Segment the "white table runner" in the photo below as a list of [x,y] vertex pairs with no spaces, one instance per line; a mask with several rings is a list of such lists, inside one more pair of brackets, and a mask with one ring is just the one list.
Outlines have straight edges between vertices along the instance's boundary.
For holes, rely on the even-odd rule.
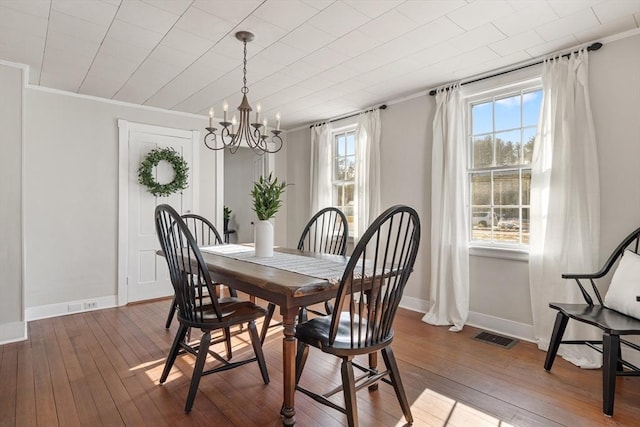
[[326,280],[333,284],[339,283],[346,267],[346,263],[336,262],[329,259],[303,256],[295,254],[283,253],[274,251],[274,257],[255,257],[254,248],[241,245],[231,244],[214,246],[200,247],[201,251],[267,266]]

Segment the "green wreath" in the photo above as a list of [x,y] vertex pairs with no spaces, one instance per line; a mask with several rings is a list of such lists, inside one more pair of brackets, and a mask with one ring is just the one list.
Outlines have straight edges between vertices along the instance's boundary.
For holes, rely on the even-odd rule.
[[[188,174],[189,170],[188,165],[184,159],[172,148],[168,147],[169,148],[157,149],[150,151],[140,165],[138,172],[139,183],[147,187],[149,192],[155,196],[167,196],[176,192],[184,190],[188,187]],[[161,160],[167,161],[173,168],[175,175],[172,182],[165,184],[159,184],[155,179],[153,175],[153,168],[157,166]]]

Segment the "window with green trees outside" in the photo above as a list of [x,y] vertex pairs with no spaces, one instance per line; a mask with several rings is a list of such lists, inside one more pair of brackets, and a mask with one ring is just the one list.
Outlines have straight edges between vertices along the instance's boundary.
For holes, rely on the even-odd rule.
[[529,239],[531,163],[543,91],[538,86],[516,90],[495,92],[480,99],[474,99],[469,102],[469,168],[471,235],[472,243],[506,246],[527,247]]
[[333,201],[333,206],[339,208],[347,217],[350,235],[355,235],[356,231],[354,226],[355,214],[354,204],[355,190],[356,155],[355,132],[355,127],[349,127],[351,128],[335,132],[334,136],[333,179],[332,183]]

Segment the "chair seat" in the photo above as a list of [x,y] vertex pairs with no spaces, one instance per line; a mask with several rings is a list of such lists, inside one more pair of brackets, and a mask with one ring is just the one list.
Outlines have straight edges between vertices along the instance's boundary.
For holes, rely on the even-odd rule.
[[[211,326],[212,329],[224,328],[258,319],[266,314],[265,309],[249,301],[245,301],[235,297],[225,297],[218,300],[222,315],[222,320],[218,319],[212,306],[203,306],[203,318],[202,322],[196,322],[195,327],[201,328],[205,325]],[[189,319],[181,319],[179,314],[178,319],[186,324],[192,323]]]
[[[368,354],[376,349],[371,346],[367,346],[362,348],[354,347],[353,343],[362,342],[366,342],[367,323],[365,318],[361,321],[363,326],[360,332],[360,339],[358,339],[356,330],[352,330],[352,322],[358,323],[358,316],[351,318],[348,312],[343,312],[340,316],[335,342],[331,345],[329,341],[329,333],[331,326],[332,317],[331,315],[314,318],[301,324],[297,325],[295,335],[297,339],[307,344],[332,354],[344,354],[346,349],[351,354]],[[388,345],[393,340],[393,331],[391,330],[390,334],[378,345],[374,346],[380,348]]]
[[554,309],[558,310],[569,317],[595,326],[610,334],[619,335],[632,335],[640,333],[640,319],[637,319],[600,305],[574,304],[554,303],[550,303],[549,306]]

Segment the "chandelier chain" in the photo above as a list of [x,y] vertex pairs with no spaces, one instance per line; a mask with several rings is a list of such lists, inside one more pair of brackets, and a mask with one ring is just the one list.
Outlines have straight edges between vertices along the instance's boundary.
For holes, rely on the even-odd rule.
[[243,94],[247,94],[249,90],[247,86],[247,76],[246,78],[247,70],[247,41],[243,41],[244,46],[244,50],[243,69],[243,87],[241,91]]

